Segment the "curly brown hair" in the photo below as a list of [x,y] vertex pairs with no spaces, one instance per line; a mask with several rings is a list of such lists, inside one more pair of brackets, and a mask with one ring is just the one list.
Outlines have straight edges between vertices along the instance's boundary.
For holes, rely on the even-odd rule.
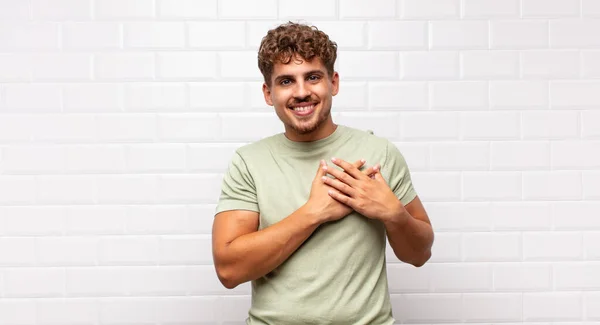
[[332,77],[334,72],[334,66],[337,56],[337,44],[329,39],[328,35],[321,31],[316,27],[298,23],[288,22],[268,31],[267,35],[262,39],[258,53],[258,65],[266,83],[270,88],[271,84],[271,77],[276,63],[280,63],[287,64],[293,59],[295,54],[299,55],[304,60],[310,61],[315,57],[319,57],[324,64],[330,77]]

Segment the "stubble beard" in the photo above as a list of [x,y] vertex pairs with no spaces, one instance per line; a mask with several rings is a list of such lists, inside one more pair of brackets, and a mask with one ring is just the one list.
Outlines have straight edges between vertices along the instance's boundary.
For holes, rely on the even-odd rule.
[[[328,109],[323,108],[319,111],[314,114],[309,121],[298,120],[297,118],[293,117],[293,119],[289,125],[293,130],[299,134],[303,135],[308,134],[315,131],[325,123],[329,117],[330,113],[330,108]],[[316,119],[313,123],[313,119]],[[319,103],[320,106],[322,103]],[[299,123],[296,122],[299,121]]]

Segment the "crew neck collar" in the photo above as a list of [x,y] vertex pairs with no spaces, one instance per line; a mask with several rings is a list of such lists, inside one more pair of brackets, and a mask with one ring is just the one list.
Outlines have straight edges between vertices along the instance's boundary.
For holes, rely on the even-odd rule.
[[310,151],[319,149],[329,145],[334,142],[342,136],[347,130],[345,126],[338,124],[335,130],[331,134],[324,138],[318,140],[305,142],[295,141],[288,139],[285,135],[285,133],[280,133],[278,137],[280,142],[285,146],[292,149],[296,150],[305,151]]

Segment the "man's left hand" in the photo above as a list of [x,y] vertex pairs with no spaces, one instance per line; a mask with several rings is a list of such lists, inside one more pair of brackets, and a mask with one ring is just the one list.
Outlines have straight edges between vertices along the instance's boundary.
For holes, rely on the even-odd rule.
[[334,179],[325,176],[321,179],[327,184],[340,192],[329,191],[329,195],[336,200],[349,206],[359,213],[369,218],[379,220],[383,222],[394,220],[400,223],[408,218],[405,208],[392,191],[380,173],[379,164],[374,167],[375,174],[371,177],[367,176],[351,164],[338,158],[332,158],[332,162],[344,170],[340,171],[334,168],[327,168],[327,173],[335,177]]

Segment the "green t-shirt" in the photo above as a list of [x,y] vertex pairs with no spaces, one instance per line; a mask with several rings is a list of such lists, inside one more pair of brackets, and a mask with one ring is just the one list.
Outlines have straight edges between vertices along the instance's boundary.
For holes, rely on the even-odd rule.
[[[268,274],[252,282],[252,301],[247,324],[303,324],[356,324],[386,325],[394,323],[389,296],[385,255],[386,243],[385,228],[381,222],[367,218],[353,211],[343,219],[321,225],[285,262]],[[331,167],[330,157],[336,157],[352,163],[360,159],[366,159],[368,167],[380,162],[382,175],[392,190],[405,206],[416,196],[405,160],[397,148],[389,141],[367,132],[339,125],[331,135],[323,139],[311,142],[295,142],[288,139],[281,133],[242,147],[237,150],[223,179],[222,191],[215,213],[230,210],[252,210],[260,213],[260,229],[273,225],[289,215],[306,203],[309,197],[311,186],[321,159],[325,159]]]

